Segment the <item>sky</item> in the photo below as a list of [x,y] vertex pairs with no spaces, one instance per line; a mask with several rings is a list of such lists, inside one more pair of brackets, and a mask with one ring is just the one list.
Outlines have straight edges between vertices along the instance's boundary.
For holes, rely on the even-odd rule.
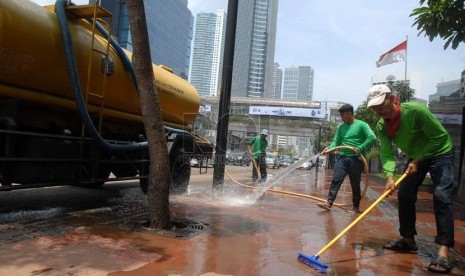
[[[375,63],[380,55],[402,42],[408,37],[407,56],[407,72],[420,77],[420,87],[414,96],[427,100],[429,95],[436,92],[436,86],[438,82],[460,79],[461,71],[465,70],[465,44],[460,45],[456,50],[443,49],[444,41],[437,38],[431,42],[422,34],[418,36],[419,31],[413,26],[414,18],[409,16],[413,9],[419,7],[419,0],[379,0],[375,1],[367,0],[280,0],[278,8],[278,14],[275,55],[274,59],[282,69],[293,66],[311,66],[314,70],[314,88],[313,101],[338,101],[350,103],[356,108],[365,100],[373,75],[382,74],[405,73],[405,62],[399,62],[377,68]],[[199,12],[213,12],[219,9],[227,10],[228,0],[188,0],[188,5],[194,17]],[[54,4],[54,0],[34,0],[40,4]],[[74,3],[88,3],[88,0],[79,0]]]

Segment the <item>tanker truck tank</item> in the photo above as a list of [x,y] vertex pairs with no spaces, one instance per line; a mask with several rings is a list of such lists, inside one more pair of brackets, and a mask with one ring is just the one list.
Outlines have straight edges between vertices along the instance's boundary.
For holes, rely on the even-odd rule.
[[[146,148],[129,152],[106,152],[85,130],[69,76],[61,29],[56,13],[27,0],[1,0],[0,5],[0,149],[0,190],[11,190],[16,182],[21,187],[69,184],[99,186],[106,181],[135,177],[141,179],[141,185],[146,181],[148,173],[148,154]],[[121,55],[117,44],[108,45],[106,36],[98,32],[93,34],[91,21],[69,16],[67,20],[75,60],[86,111],[105,141],[118,145],[132,144],[145,141],[138,92],[128,64],[123,61],[131,59],[131,53],[126,51]],[[191,156],[202,156],[209,158],[213,149],[207,141],[192,134],[190,128],[198,113],[201,98],[193,86],[162,65],[153,65],[154,74],[168,142],[172,172],[177,178],[173,180],[181,191],[186,191],[190,169],[186,164]],[[80,11],[80,6],[74,6],[75,11]],[[109,179],[110,172],[117,177]],[[38,161],[47,159],[52,161]]]
[[[25,90],[34,91],[68,100],[74,100],[69,80],[63,46],[61,42],[61,36],[55,13],[27,1],[13,1],[7,0],[0,3],[1,38],[0,59],[2,63],[0,74],[0,83]],[[159,66],[154,65],[154,69],[163,117],[165,122],[186,126],[194,121],[199,109],[200,101],[199,95],[191,84]],[[88,72],[91,32],[91,25],[83,20],[69,23],[81,86],[94,94],[101,94],[103,79],[102,68],[105,61],[106,39],[100,35],[95,36],[95,41],[91,53],[91,72]],[[140,105],[136,88],[133,84],[130,75],[112,46],[108,57],[112,69],[105,82],[105,108],[134,115],[140,115]],[[92,105],[99,105],[100,98],[91,96],[88,101]],[[27,97],[27,95],[17,95],[17,97]]]

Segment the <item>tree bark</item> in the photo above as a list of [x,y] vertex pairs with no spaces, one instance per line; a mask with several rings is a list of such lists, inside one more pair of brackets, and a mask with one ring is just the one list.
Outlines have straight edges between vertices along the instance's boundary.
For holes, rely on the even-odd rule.
[[164,130],[157,88],[155,84],[154,72],[152,66],[144,5],[143,0],[126,0],[134,52],[133,55],[133,64],[137,80],[144,126],[149,147],[150,165],[150,169],[148,189],[148,195],[150,219],[151,228],[158,228],[169,230],[171,226],[169,208],[169,192],[171,179],[170,174],[170,169],[166,138]]

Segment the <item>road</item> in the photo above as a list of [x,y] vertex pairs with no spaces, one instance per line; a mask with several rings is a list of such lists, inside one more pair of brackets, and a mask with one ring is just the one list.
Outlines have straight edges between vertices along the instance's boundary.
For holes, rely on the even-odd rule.
[[[53,222],[54,227],[58,230],[61,224],[64,228],[69,219],[87,213],[108,211],[114,214],[112,220],[120,220],[126,216],[147,215],[147,198],[140,190],[138,180],[133,181],[112,182],[105,184],[101,189],[95,189],[73,186],[62,186],[16,190],[12,191],[0,192],[0,245],[14,241],[20,241],[23,235],[17,234],[23,230],[30,233],[32,227],[48,227],[49,222]],[[200,188],[211,185],[213,169],[210,167],[206,169],[192,168],[191,183],[190,187]],[[232,174],[241,181],[245,181],[250,174],[251,167],[226,166],[226,171]],[[228,181],[227,173],[224,181]],[[126,210],[123,212],[116,212],[122,209]],[[43,228],[36,231],[44,231]],[[12,241],[11,236],[15,237]]]

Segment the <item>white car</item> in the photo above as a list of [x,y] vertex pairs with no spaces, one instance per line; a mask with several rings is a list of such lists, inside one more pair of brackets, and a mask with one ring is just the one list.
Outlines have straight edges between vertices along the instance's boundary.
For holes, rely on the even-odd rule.
[[200,165],[200,163],[198,159],[194,158],[193,157],[190,161],[190,166],[193,167],[199,167]]
[[309,170],[316,166],[317,161],[317,159],[319,163],[319,167],[325,166],[324,165],[326,160],[325,157],[321,156],[317,157],[314,157],[312,158],[308,161],[301,164],[298,168],[299,169]]
[[307,162],[302,163],[297,169],[305,170],[309,170],[311,164],[308,160]]
[[279,164],[277,156],[275,154],[267,153],[266,156],[266,163],[267,167],[274,169],[277,168],[279,169]]

